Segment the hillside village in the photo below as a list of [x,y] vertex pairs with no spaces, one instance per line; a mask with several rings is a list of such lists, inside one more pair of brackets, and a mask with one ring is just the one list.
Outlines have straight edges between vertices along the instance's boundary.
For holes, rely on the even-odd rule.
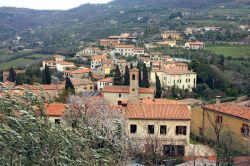
[[[129,143],[141,150],[146,146],[149,138],[156,140],[158,144],[156,148],[161,152],[160,155],[178,157],[183,156],[188,157],[197,156],[205,158],[215,156],[214,150],[204,145],[198,153],[193,155],[191,139],[202,141],[207,140],[218,141],[218,135],[224,136],[217,127],[222,128],[231,132],[241,141],[249,145],[250,105],[249,101],[244,104],[241,102],[232,102],[220,103],[220,96],[216,96],[216,104],[210,104],[200,100],[190,98],[180,100],[173,93],[174,88],[183,90],[186,93],[191,93],[197,87],[197,73],[188,67],[191,61],[187,59],[180,59],[172,57],[161,52],[154,52],[144,46],[137,46],[138,41],[137,37],[129,33],[123,33],[123,34],[102,39],[77,53],[74,58],[69,59],[62,55],[55,55],[50,59],[42,61],[42,66],[40,66],[43,82],[42,84],[28,84],[18,83],[17,80],[19,76],[28,73],[24,70],[17,70],[11,69],[3,74],[3,81],[0,85],[1,90],[0,94],[2,98],[8,94],[14,94],[18,95],[23,94],[27,90],[38,95],[42,95],[45,103],[45,108],[46,114],[51,122],[57,124],[64,123],[63,116],[68,107],[68,96],[75,95],[95,100],[97,98],[103,99],[108,105],[110,109],[116,109],[123,114],[126,121],[124,128],[129,139]],[[177,45],[176,41],[182,38],[181,34],[175,31],[166,31],[161,34],[163,40],[154,44],[167,45],[170,47],[182,47],[186,49],[205,49],[204,42],[191,40],[182,45]],[[74,59],[79,59],[90,63],[83,65],[75,63]],[[217,27],[207,27],[207,29],[217,30]],[[169,99],[164,98],[168,96]],[[54,78],[59,75],[60,77]]]
[[[46,41],[44,36],[49,36],[50,32],[43,34],[40,38],[34,35],[37,31],[35,27],[28,29],[28,36],[16,35],[10,39],[0,43],[0,165],[119,165],[123,166],[142,165],[175,165],[179,166],[200,165],[220,166],[225,165],[245,166],[250,165],[250,65],[249,53],[250,33],[249,14],[246,18],[234,11],[234,15],[226,13],[209,13],[209,11],[189,10],[178,11],[170,9],[171,13],[165,17],[164,8],[156,8],[159,15],[145,16],[130,16],[129,12],[138,13],[148,10],[152,13],[156,12],[154,7],[150,8],[136,5],[128,9],[117,5],[114,12],[119,12],[118,16],[114,15],[100,18],[97,24],[89,24],[85,37],[97,33],[95,37],[82,39],[83,33],[72,33],[66,38],[63,33]],[[95,6],[100,10],[114,9],[115,1],[107,6]],[[129,30],[118,26],[116,17],[129,27]],[[208,24],[199,23],[199,16],[202,20],[211,19],[217,20]],[[134,25],[147,22],[143,30]],[[79,25],[83,23],[76,19],[68,23]],[[125,16],[134,18],[131,22],[126,22]],[[44,30],[42,26],[37,29],[43,31],[54,27],[47,26]],[[216,6],[218,11],[223,10],[226,6]],[[219,24],[219,21],[228,23],[229,27]],[[90,26],[100,28],[98,32],[94,27],[93,34]],[[94,7],[86,5],[92,11]],[[119,3],[128,4],[127,0]],[[75,13],[77,8],[69,11]],[[111,30],[104,29],[108,25]],[[187,22],[190,18],[193,22]],[[114,29],[118,27],[119,31]]]

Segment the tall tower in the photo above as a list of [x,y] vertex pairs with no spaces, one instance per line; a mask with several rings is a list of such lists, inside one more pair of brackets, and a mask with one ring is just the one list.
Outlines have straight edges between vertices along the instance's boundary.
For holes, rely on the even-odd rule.
[[130,80],[129,95],[129,103],[135,103],[139,102],[139,69],[135,68],[134,68],[130,70]]

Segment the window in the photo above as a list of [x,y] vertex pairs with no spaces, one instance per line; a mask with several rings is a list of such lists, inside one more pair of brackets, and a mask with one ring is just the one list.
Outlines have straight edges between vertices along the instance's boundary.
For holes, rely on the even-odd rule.
[[154,134],[154,125],[148,125],[148,134]]
[[132,91],[135,91],[135,89],[132,89]]
[[160,125],[160,134],[166,134],[167,133],[167,129],[166,125]]
[[185,148],[184,145],[164,145],[163,148],[163,154],[167,156],[184,156],[185,152]]
[[132,75],[132,80],[135,80],[135,74]]
[[60,119],[55,119],[55,123],[58,124],[60,124]]
[[121,98],[121,94],[119,94],[119,98]]
[[216,123],[221,124],[222,124],[222,116],[217,116],[216,119]]
[[249,136],[249,126],[246,124],[242,124],[241,132],[242,136],[246,137]]
[[185,126],[176,126],[176,135],[186,135],[186,133],[187,127]]
[[136,133],[137,129],[137,125],[133,124],[131,125],[130,126],[130,133]]
[[90,88],[91,91],[93,89],[91,85]]
[[122,101],[118,101],[118,105],[122,105]]

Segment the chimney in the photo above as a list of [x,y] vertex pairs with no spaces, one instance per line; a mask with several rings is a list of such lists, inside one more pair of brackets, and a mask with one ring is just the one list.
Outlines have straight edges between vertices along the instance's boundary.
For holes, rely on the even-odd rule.
[[216,96],[216,104],[220,104],[221,100],[221,96]]

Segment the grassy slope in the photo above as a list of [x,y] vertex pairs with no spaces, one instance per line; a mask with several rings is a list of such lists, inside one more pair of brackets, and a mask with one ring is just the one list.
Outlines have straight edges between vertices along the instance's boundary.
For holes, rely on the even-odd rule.
[[242,56],[250,56],[250,46],[208,46],[206,49],[211,51],[217,54],[221,54],[225,56],[237,57]]

